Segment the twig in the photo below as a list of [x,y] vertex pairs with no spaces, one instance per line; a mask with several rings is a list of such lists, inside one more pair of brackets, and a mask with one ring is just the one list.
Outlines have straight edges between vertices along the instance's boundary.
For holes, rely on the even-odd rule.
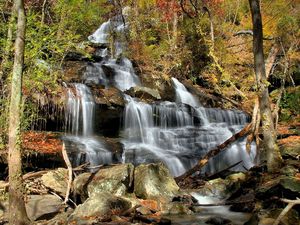
[[285,216],[294,205],[300,204],[300,200],[298,197],[297,200],[281,199],[279,199],[283,202],[288,203],[288,204],[279,215],[277,219],[275,221],[273,225],[278,225],[283,217]]
[[65,162],[68,169],[68,173],[69,177],[68,182],[66,194],[65,198],[64,203],[68,203],[67,202],[69,198],[70,191],[72,183],[72,178],[73,172],[72,168],[71,163],[68,156],[65,148],[65,144],[63,142],[62,151],[63,158]]

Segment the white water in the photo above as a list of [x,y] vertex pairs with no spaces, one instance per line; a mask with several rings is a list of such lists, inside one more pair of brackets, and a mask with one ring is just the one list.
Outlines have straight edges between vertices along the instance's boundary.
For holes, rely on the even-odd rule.
[[[122,142],[124,146],[123,157],[123,162],[131,162],[135,164],[163,161],[168,167],[174,176],[180,175],[193,166],[200,157],[226,140],[243,128],[249,118],[241,111],[225,110],[203,107],[195,97],[176,79],[172,77],[172,83],[176,92],[176,102],[162,102],[149,105],[129,96],[125,97],[127,102],[123,116],[124,126]],[[82,80],[88,85],[102,85],[106,88],[115,87],[123,91],[140,84],[140,80],[134,71],[133,65],[129,59],[121,56],[125,45],[117,39],[115,43],[118,59],[111,58],[108,53],[108,44],[111,31],[123,33],[126,28],[119,17],[115,17],[102,24],[97,31],[88,38],[92,42],[102,44],[97,53],[103,59],[99,62],[88,64]],[[93,137],[93,131],[95,103],[87,86],[83,84],[74,84],[74,88],[69,90],[66,119],[70,135],[65,139],[77,152],[84,153],[86,159],[91,165],[95,165],[112,162],[112,156],[102,141],[97,138]],[[205,172],[213,173],[241,161],[243,161],[233,169],[241,170],[252,167],[255,154],[254,149],[249,155],[245,150],[245,140],[241,140],[229,146],[227,150],[215,157],[205,168]],[[82,161],[82,155],[80,154],[74,161]]]
[[[115,32],[121,35],[124,35],[124,32],[127,28],[127,24],[124,25],[122,18],[118,17],[114,17],[113,19],[108,21],[104,23],[88,38],[91,42],[105,45],[107,46],[99,50],[98,56],[104,57],[102,61],[97,63],[91,63],[87,66],[87,70],[85,74],[85,82],[90,83],[97,84],[101,84],[107,87],[113,86],[123,91],[127,90],[134,86],[141,85],[138,77],[135,73],[131,62],[128,58],[121,56],[126,45],[120,40],[115,40],[114,44],[115,46],[115,56],[119,59],[111,58],[110,59],[107,49],[111,32]],[[103,67],[109,68],[109,72],[104,72]]]
[[[180,175],[193,166],[201,156],[226,140],[243,128],[247,121],[247,116],[242,112],[201,107],[197,101],[185,88],[178,80],[173,79],[177,103],[167,102],[162,102],[158,104],[149,105],[127,96],[127,104],[124,113],[124,125],[125,137],[123,140],[124,147],[123,162],[132,162],[136,164],[163,161],[167,165],[174,176]],[[251,168],[255,153],[254,151],[249,155],[245,150],[245,140],[241,140],[228,147],[228,149],[210,161],[206,168],[206,172],[213,173],[241,161],[243,162],[234,168],[236,169]]]
[[104,144],[97,140],[93,136],[93,128],[95,108],[95,104],[90,90],[85,84],[75,83],[72,87],[68,88],[68,95],[66,107],[66,123],[68,132],[64,139],[68,152],[72,153],[72,160],[75,165],[79,165],[83,162],[88,162],[92,166],[96,166],[103,163],[112,163],[112,154],[106,148]]

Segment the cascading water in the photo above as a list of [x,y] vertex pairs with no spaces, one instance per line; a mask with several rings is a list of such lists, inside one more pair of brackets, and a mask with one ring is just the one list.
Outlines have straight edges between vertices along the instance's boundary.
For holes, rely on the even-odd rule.
[[93,137],[93,127],[95,108],[95,104],[90,90],[87,86],[83,84],[75,83],[68,90],[68,95],[66,107],[66,122],[68,134],[64,137],[64,141],[67,149],[72,149],[68,151],[74,152],[74,154],[71,154],[74,165],[79,165],[83,161],[89,162],[90,166],[96,166],[100,164],[112,162],[112,155],[106,148],[102,143]]
[[[241,129],[246,124],[248,117],[242,112],[201,107],[191,94],[185,88],[179,81],[173,78],[173,83],[175,87],[177,103],[165,102],[158,104],[151,105],[143,103],[129,97],[127,97],[128,104],[126,106],[124,114],[124,126],[125,132],[123,160],[126,162],[143,163],[162,161],[168,166],[174,176],[178,176],[194,165],[201,156],[223,142]],[[218,156],[208,164],[206,171],[212,173],[232,165],[240,161],[244,162],[240,165],[236,169],[248,168],[252,166],[253,156],[253,151],[250,156],[245,150],[245,139],[232,145],[224,152]]]
[[[98,44],[102,44],[104,47],[99,50],[98,55],[104,59],[99,63],[90,63],[87,68],[85,75],[86,82],[91,82],[95,84],[101,84],[105,86],[105,87],[114,86],[123,91],[127,90],[134,86],[141,85],[138,77],[135,73],[131,61],[125,57],[120,56],[122,55],[125,44],[118,40],[114,40],[115,55],[118,59],[110,58],[108,55],[108,50],[107,46],[109,43],[111,34],[115,32],[120,36],[124,35],[127,25],[120,16],[116,16],[105,22],[91,35],[87,38],[92,42]],[[105,68],[107,71],[105,74]]]
[[[149,104],[140,101],[124,94],[127,103],[123,114],[124,127],[122,143],[124,148],[122,158],[124,162],[131,162],[135,164],[163,161],[167,165],[174,176],[180,175],[193,166],[201,156],[221,143],[243,128],[249,119],[242,111],[225,110],[203,107],[195,97],[176,79],[172,77],[172,83],[176,92],[176,102],[164,102]],[[106,150],[106,146],[97,138],[93,136],[93,119],[95,104],[89,88],[85,85],[101,85],[107,88],[112,86],[124,91],[140,84],[139,78],[135,73],[131,61],[121,55],[125,45],[116,39],[114,44],[118,59],[112,58],[109,54],[108,45],[111,32],[123,33],[127,26],[117,15],[101,25],[97,31],[89,37],[90,42],[100,44],[96,54],[103,59],[99,62],[88,63],[83,78],[84,84],[74,84],[74,88],[68,89],[69,96],[67,104],[67,112],[66,121],[71,134],[65,137],[66,142],[72,147],[85,153],[86,159],[92,166],[112,162],[112,154]],[[249,154],[245,151],[245,140],[241,140],[228,147],[228,149],[210,161],[206,168],[206,172],[212,173],[232,165],[240,161],[244,161],[234,168],[239,169],[248,168],[253,165],[254,151]],[[80,162],[82,157],[80,154],[74,160]]]

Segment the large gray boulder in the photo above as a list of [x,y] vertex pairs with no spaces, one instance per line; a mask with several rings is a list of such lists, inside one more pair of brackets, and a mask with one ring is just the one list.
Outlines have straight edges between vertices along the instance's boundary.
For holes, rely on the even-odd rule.
[[27,214],[30,220],[33,221],[43,219],[49,219],[53,217],[56,214],[60,212],[60,210],[64,208],[63,202],[57,197],[53,195],[30,195],[27,200],[26,207]]
[[69,218],[68,224],[85,225],[94,224],[98,222],[102,222],[109,221],[113,215],[119,215],[127,210],[131,208],[131,203],[128,201],[120,197],[117,197],[109,193],[101,192],[103,193],[94,194],[87,199],[84,203],[78,206]]
[[50,189],[51,190],[63,196],[65,196],[67,190],[68,176],[68,170],[64,168],[58,168],[58,169],[50,171],[42,176],[41,178],[43,185]]
[[84,173],[78,176],[74,181],[74,185],[75,193],[81,195],[81,197],[85,198],[92,195],[101,193],[106,192],[113,194],[117,196],[121,196],[125,195],[130,187],[132,187],[134,166],[130,164],[120,164],[99,170],[96,174],[93,175],[88,173]]
[[167,167],[161,163],[156,164],[142,164],[138,166],[135,170],[134,177],[134,191],[137,197],[145,199],[150,199],[163,198],[170,199],[178,194],[179,188],[174,179],[171,175]]

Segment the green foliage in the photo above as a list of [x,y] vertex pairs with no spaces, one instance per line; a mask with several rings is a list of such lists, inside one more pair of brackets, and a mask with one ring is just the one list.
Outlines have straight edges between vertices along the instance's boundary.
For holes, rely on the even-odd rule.
[[300,87],[296,87],[298,88],[290,88],[286,91],[281,100],[280,104],[281,110],[282,108],[281,119],[283,120],[287,120],[291,118],[291,116],[295,116],[300,114],[300,109],[299,104],[300,106]]

